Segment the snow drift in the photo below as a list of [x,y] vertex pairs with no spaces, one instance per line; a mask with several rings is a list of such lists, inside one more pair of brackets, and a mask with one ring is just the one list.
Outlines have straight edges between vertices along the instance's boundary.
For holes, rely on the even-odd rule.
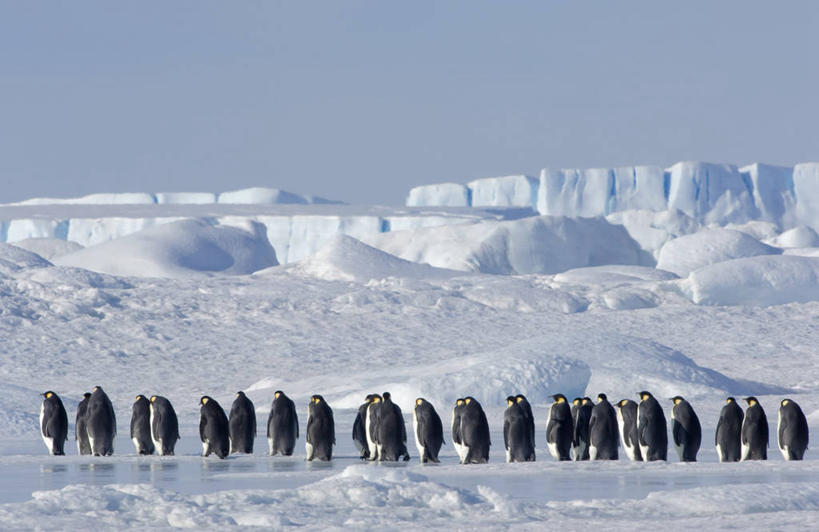
[[720,228],[704,230],[669,241],[660,250],[657,264],[657,268],[673,272],[681,276],[687,276],[690,272],[707,265],[738,258],[782,253],[778,249],[765,245],[745,233],[733,230]]

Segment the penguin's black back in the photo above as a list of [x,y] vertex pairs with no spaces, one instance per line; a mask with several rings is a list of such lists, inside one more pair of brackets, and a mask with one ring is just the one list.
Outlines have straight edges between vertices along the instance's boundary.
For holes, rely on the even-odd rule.
[[622,439],[629,447],[633,449],[636,461],[643,461],[638,439],[637,426],[637,418],[638,406],[636,402],[631,400],[625,399],[620,408],[620,414],[623,419],[623,434],[621,434]]
[[313,448],[313,457],[323,461],[328,461],[332,459],[332,448],[335,441],[335,432],[333,412],[329,405],[323,399],[317,402],[311,401],[309,408],[309,414],[306,432],[306,440]]
[[215,400],[207,397],[207,401],[200,407],[200,438],[202,442],[208,442],[210,447],[210,451],[216,454],[219,458],[223,459],[227,457],[229,453],[229,424],[227,416],[219,403]]
[[582,403],[572,406],[573,428],[573,445],[578,448],[585,444],[585,448],[581,457],[576,455],[575,460],[589,460],[589,451],[588,447],[590,442],[589,435],[589,426],[593,405],[588,403]]
[[608,401],[602,400],[592,407],[591,414],[589,421],[589,439],[590,445],[595,447],[597,451],[596,459],[601,460],[618,460],[619,430],[616,418],[616,414],[612,405]]
[[452,432],[452,442],[458,444],[462,444],[461,424],[461,420],[464,404],[458,405],[457,402],[453,409]]
[[357,413],[353,426],[352,433],[352,438],[363,459],[369,458],[369,451],[366,433],[366,421],[367,409],[369,406],[369,400],[360,406]]
[[769,442],[769,429],[766,415],[761,405],[757,402],[752,405],[748,406],[746,410],[742,425],[741,434],[741,442],[744,447],[747,447],[747,454],[742,458],[749,460],[767,460],[767,449]]
[[461,417],[461,431],[462,443],[470,448],[464,461],[466,463],[486,463],[489,459],[489,451],[491,444],[489,429],[486,416],[480,404],[473,398],[466,398]]
[[734,400],[730,400],[721,410],[720,415],[715,433],[715,445],[719,448],[722,455],[720,459],[727,462],[735,462],[741,460],[741,431],[743,419],[743,412],[741,408]]
[[172,405],[167,398],[160,396],[153,396],[151,400],[151,405],[153,409],[153,417],[151,429],[154,439],[161,442],[162,448],[161,450],[162,454],[167,456],[174,455],[175,444],[180,438],[178,424],[178,418]]
[[440,417],[432,404],[425,400],[415,406],[415,415],[417,422],[417,429],[416,436],[421,445],[424,447],[425,457],[421,457],[422,462],[428,460],[436,463],[439,462],[438,456],[440,449],[444,442],[443,433],[443,425]]
[[150,403],[145,396],[139,395],[135,401],[132,408],[132,413],[130,425],[130,437],[138,443],[140,448],[140,454],[153,454],[155,450],[151,435],[150,410]]
[[[524,395],[520,394],[515,397],[515,401],[522,407],[524,414],[527,416],[533,456],[534,454],[534,450],[536,446],[535,440],[536,436],[535,422],[531,406],[527,399]],[[531,459],[534,460],[534,455]]]
[[88,401],[91,395],[92,394],[86,392],[83,399],[78,403],[75,421],[75,438],[78,443],[78,450],[80,455],[87,455],[92,453],[88,437],[86,420],[87,416],[87,411]]
[[381,403],[378,427],[379,435],[379,442],[382,447],[379,459],[385,461],[396,461],[402,457],[408,457],[406,445],[407,440],[405,422],[400,407],[391,401],[391,397],[387,394],[383,394],[383,402]]
[[696,461],[697,454],[701,444],[702,432],[700,422],[697,415],[688,401],[682,399],[673,406],[672,433],[675,445],[682,448],[681,461],[688,462],[692,462]]
[[805,416],[799,405],[793,401],[789,399],[784,400],[779,412],[779,424],[778,433],[779,445],[781,449],[787,448],[788,460],[802,460],[809,443],[809,431],[807,421]]
[[238,392],[237,396],[232,404],[229,416],[229,433],[232,451],[248,454],[253,454],[254,443],[257,429],[255,410],[253,403],[243,392]]
[[110,400],[101,387],[95,387],[88,402],[86,421],[89,439],[93,441],[93,447],[92,451],[94,455],[107,456],[113,454],[114,450],[114,438],[116,435],[116,419],[114,409]]
[[43,405],[43,417],[41,429],[42,433],[45,437],[52,438],[52,447],[51,451],[53,455],[64,455],[64,445],[67,440],[68,428],[68,420],[66,411],[60,398],[53,392],[47,392],[47,396],[44,400]]
[[556,445],[558,456],[560,460],[571,460],[571,448],[573,440],[574,430],[571,408],[568,402],[564,400],[559,402],[554,403],[550,409],[550,416],[547,426],[547,443]]
[[509,461],[514,462],[522,462],[534,460],[534,449],[530,434],[529,417],[525,409],[519,402],[512,402],[507,408],[504,413],[504,444],[508,454]]
[[655,397],[649,396],[641,401],[638,407],[638,438],[640,445],[648,450],[642,454],[644,461],[667,460],[668,440],[666,419],[662,409]]
[[299,436],[298,418],[295,405],[293,401],[283,393],[279,391],[279,395],[273,400],[270,413],[268,418],[267,433],[268,438],[273,438],[271,453],[280,453],[286,456],[292,456],[296,440]]

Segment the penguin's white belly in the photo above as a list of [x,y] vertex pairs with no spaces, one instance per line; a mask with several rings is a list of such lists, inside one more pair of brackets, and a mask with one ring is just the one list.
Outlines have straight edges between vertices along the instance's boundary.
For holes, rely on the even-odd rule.
[[138,441],[137,438],[132,438],[132,441],[138,454],[141,452],[141,446],[140,446]]
[[743,461],[747,460],[750,452],[750,445],[743,442],[742,447],[741,456],[741,460]]
[[675,447],[679,458],[681,462],[683,458],[683,456],[684,446],[675,444]]
[[305,443],[306,454],[307,460],[312,460],[314,451],[312,443]]
[[585,454],[586,450],[588,446],[587,446],[586,442],[580,441],[578,445],[574,446],[575,460],[580,460]]
[[788,461],[790,460],[789,451],[788,445],[783,447],[780,447],[780,450],[785,460]]
[[721,446],[720,444],[716,444],[716,450],[719,462],[724,462],[724,457]]
[[640,444],[639,446],[641,451],[642,456],[645,461],[648,461],[649,450],[649,446]]
[[590,461],[591,460],[596,460],[596,459],[598,452],[597,447],[593,445],[590,445],[589,450]]
[[46,436],[43,430],[44,410],[44,404],[41,407],[39,418],[41,435],[44,443],[48,450],[49,454],[53,454],[53,438]]
[[419,459],[423,464],[425,447],[420,443],[420,439],[418,433],[418,427],[417,416],[413,410],[413,431],[415,438],[415,442],[419,455]]
[[367,412],[365,423],[365,430],[367,443],[370,456],[369,455],[369,460],[375,460],[377,457],[377,446],[375,441],[371,439],[370,432],[371,425],[369,412]]
[[274,455],[273,444],[274,446],[274,440],[271,436],[269,439],[268,437],[269,451],[269,455],[272,456]]
[[509,463],[511,462],[511,452],[509,448],[507,448],[506,451],[506,462]]
[[623,441],[623,446],[627,456],[628,457],[630,461],[636,461],[636,447],[632,445],[633,446],[630,446],[626,445],[625,441]]
[[547,443],[548,449],[550,453],[554,459],[559,460],[560,458],[559,453],[557,447],[557,443]]

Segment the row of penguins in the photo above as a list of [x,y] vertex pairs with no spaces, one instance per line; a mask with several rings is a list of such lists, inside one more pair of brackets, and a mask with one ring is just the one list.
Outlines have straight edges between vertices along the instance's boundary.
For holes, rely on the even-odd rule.
[[[547,447],[554,460],[618,460],[621,443],[630,461],[667,460],[668,442],[666,417],[660,404],[648,391],[641,391],[639,404],[626,398],[612,405],[605,394],[599,394],[597,404],[587,397],[574,399],[570,404],[563,394],[554,394],[546,429]],[[403,413],[388,393],[368,395],[358,410],[351,434],[362,460],[394,461],[410,459]],[[255,407],[248,397],[239,391],[227,416],[217,401],[208,396],[201,397],[199,433],[204,457],[213,454],[222,459],[233,453],[252,454],[256,430]],[[763,408],[755,397],[746,397],[746,411],[730,396],[721,410],[715,434],[715,445],[720,462],[767,459],[769,425]],[[179,436],[178,419],[171,403],[164,397],[138,395],[132,408],[130,435],[138,454],[172,455]],[[79,455],[107,456],[113,454],[116,423],[113,404],[99,385],[83,397],[77,408],[75,434]],[[479,402],[472,397],[458,398],[452,412],[451,439],[461,464],[487,463],[491,444],[488,420]],[[503,423],[503,436],[507,462],[535,461],[535,423],[531,405],[524,395],[508,396]],[[336,438],[333,411],[321,395],[312,395],[307,411],[306,460],[331,461]],[[294,402],[281,391],[276,390],[268,418],[267,435],[270,455],[292,456],[300,431]],[[797,402],[783,398],[778,411],[778,444],[785,460],[802,460],[809,443],[808,422]],[[696,461],[702,438],[701,424],[691,404],[679,395],[671,398],[672,439],[681,462]],[[413,433],[421,462],[439,462],[438,453],[445,443],[442,420],[431,403],[418,397],[413,412]],[[63,455],[68,435],[68,416],[60,398],[52,391],[46,391],[41,409],[40,426],[44,443],[52,455]]]

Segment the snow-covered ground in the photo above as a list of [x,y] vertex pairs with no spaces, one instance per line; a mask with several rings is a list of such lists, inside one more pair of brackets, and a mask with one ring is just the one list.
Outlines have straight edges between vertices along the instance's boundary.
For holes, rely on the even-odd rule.
[[[0,529],[75,529],[275,527],[392,529],[451,528],[606,530],[720,528],[807,530],[819,525],[819,462],[811,449],[805,462],[784,462],[775,445],[778,402],[786,396],[800,403],[814,432],[819,428],[819,256],[815,232],[804,226],[790,231],[764,218],[716,228],[679,211],[628,210],[605,218],[521,217],[523,212],[446,207],[391,209],[325,205],[227,205],[190,197],[190,204],[68,205],[31,204],[0,208],[14,219],[101,221],[107,233],[98,243],[71,244],[66,232],[0,247]],[[545,427],[551,393],[635,399],[646,388],[669,410],[673,394],[690,400],[704,425],[699,463],[681,464],[672,449],[667,463],[556,463],[545,447]],[[446,429],[441,465],[420,465],[410,436],[410,463],[360,464],[350,436],[355,410],[367,393],[390,391],[411,425],[411,407],[420,395],[434,404],[448,428],[454,399],[472,394],[487,410],[493,443],[489,465],[459,466]],[[72,437],[65,457],[48,456],[37,431],[40,393],[52,389],[64,399],[72,426],[77,401],[95,385],[103,386],[115,405],[119,429],[114,457],[79,457]],[[255,456],[199,458],[198,401],[206,393],[228,408],[237,390],[245,390],[256,406],[259,428]],[[727,395],[759,397],[770,422],[771,446],[767,463],[717,464],[712,434]],[[175,457],[136,456],[128,437],[131,404],[139,393],[166,395],[177,409],[182,437]],[[523,392],[535,406],[538,462],[505,465],[501,431],[505,396]],[[267,457],[263,433],[272,394],[280,388],[297,402],[302,431],[295,457]],[[305,463],[303,434],[308,398],[320,392],[334,409],[337,426],[335,460],[329,464]],[[287,231],[305,229],[276,241],[267,216],[287,218]],[[109,222],[118,216],[144,225],[118,234]],[[280,253],[295,244],[302,260],[283,260]],[[513,198],[532,192],[515,185]],[[360,222],[372,216],[372,232]]]

